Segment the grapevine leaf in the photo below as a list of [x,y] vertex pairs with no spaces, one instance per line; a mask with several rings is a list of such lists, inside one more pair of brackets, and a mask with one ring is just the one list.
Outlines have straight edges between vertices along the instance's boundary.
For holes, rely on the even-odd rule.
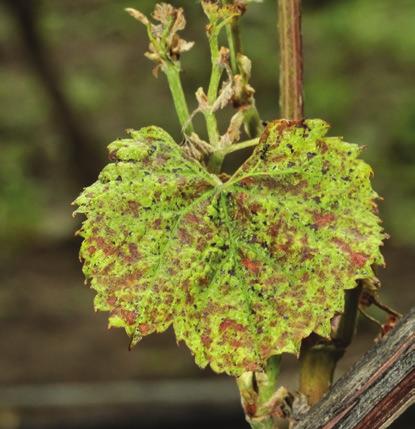
[[269,356],[286,352],[298,354],[301,340],[313,332],[329,337],[331,317],[344,310],[344,289],[354,288],[358,279],[373,277],[372,266],[384,263],[378,248],[385,237],[376,213],[376,195],[370,184],[371,168],[358,158],[361,149],[336,137],[326,137],[328,125],[320,120],[295,121],[278,120],[268,126],[250,158],[225,183],[207,172],[201,164],[189,158],[167,133],[153,126],[131,133],[131,138],[116,141],[109,146],[110,156],[114,162],[105,167],[96,183],[85,189],[76,202],[78,212],[87,216],[80,233],[84,238],[81,248],[84,273],[97,293],[95,300],[96,310],[110,311],[110,325],[124,327],[134,343],[148,334],[165,331],[172,324],[178,341],[183,340],[193,352],[197,364],[203,367],[209,364],[216,371],[236,375],[248,370],[260,371]]

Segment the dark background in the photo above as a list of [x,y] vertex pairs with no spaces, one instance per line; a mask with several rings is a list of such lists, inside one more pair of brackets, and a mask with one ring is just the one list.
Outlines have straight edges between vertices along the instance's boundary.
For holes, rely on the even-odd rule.
[[[144,28],[122,11],[128,5],[149,13],[156,2],[144,0],[0,0],[0,412],[0,429],[30,428],[185,427],[244,428],[236,392],[231,379],[225,393],[219,383],[200,404],[172,401],[146,403],[146,394],[137,395],[134,404],[118,403],[114,383],[170,380],[178,385],[171,397],[182,398],[181,380],[225,380],[197,368],[183,344],[177,349],[172,332],[146,339],[132,352],[127,351],[128,339],[122,331],[106,331],[106,315],[92,313],[92,292],[84,286],[77,254],[80,241],[72,236],[80,221],[71,217],[71,203],[82,188],[92,182],[106,161],[106,145],[129,129],[156,123],[178,137],[179,129],[165,79],[151,76],[151,63],[142,56],[147,46]],[[374,167],[374,188],[385,198],[380,207],[386,230],[391,236],[384,249],[388,269],[378,272],[384,286],[383,300],[404,313],[414,304],[413,290],[415,249],[415,6],[414,0],[304,0],[305,88],[306,116],[323,118],[332,124],[332,133],[368,147],[362,156]],[[278,117],[278,68],[275,0],[264,0],[263,4],[252,4],[243,21],[243,48],[254,62],[253,77],[259,111],[265,121]],[[183,57],[183,78],[192,108],[196,107],[192,94],[198,86],[206,86],[210,70],[208,50],[203,30],[206,21],[196,0],[172,2],[185,7],[189,23],[183,37],[196,41],[196,47]],[[97,387],[97,398],[105,391],[110,398],[99,404],[83,403],[54,405],[56,383],[63,384],[63,397],[70,402],[73,395],[65,383],[82,388],[86,383]],[[355,343],[340,365],[339,375],[372,345],[377,327],[363,319]],[[282,382],[296,389],[295,360],[287,357]],[[20,389],[7,393],[5,389],[30,388],[25,397]],[[401,420],[396,428],[413,427]],[[382,320],[382,313],[370,312]]]

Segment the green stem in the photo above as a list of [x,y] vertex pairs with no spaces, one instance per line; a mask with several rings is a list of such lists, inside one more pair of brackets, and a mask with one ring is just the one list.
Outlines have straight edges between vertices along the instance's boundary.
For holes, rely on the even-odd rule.
[[[234,75],[239,73],[239,70],[237,58],[238,53],[242,52],[239,25],[239,17],[234,17],[231,22],[226,25],[226,29],[228,44],[230,52],[230,56],[231,66],[232,72]],[[222,4],[233,4],[234,0],[222,0]]]
[[180,72],[178,67],[173,64],[167,63],[163,70],[165,72],[174,103],[177,115],[182,128],[185,134],[191,134],[193,131],[193,126],[191,121],[189,120],[190,116],[184,92],[180,76]]
[[225,157],[225,153],[221,150],[219,150],[212,153],[209,158],[207,167],[208,167],[209,172],[216,174],[219,174],[221,171],[222,165]]
[[247,148],[258,145],[259,141],[259,137],[254,139],[249,140],[239,143],[233,144],[222,149],[219,149],[212,153],[209,159],[208,166],[208,170],[212,173],[216,174],[220,173],[221,169],[224,159],[228,154]]
[[241,51],[239,32],[238,19],[234,18],[232,21],[232,23],[227,25],[226,29],[230,54],[231,67],[233,74],[237,74],[238,72],[237,53]]
[[307,398],[309,405],[315,405],[327,391],[332,383],[333,378],[336,365],[339,358],[336,348],[331,343],[317,344],[313,344],[314,337],[310,338],[310,343],[303,341],[300,357],[300,385],[299,389]]
[[[215,102],[218,96],[219,87],[223,69],[219,61],[220,59],[219,45],[218,44],[219,30],[213,27],[211,35],[209,33],[209,42],[211,55],[212,68],[207,97],[209,105],[212,106]],[[208,111],[205,114],[209,139],[211,145],[216,148],[218,147],[220,135],[219,134],[217,122],[214,112]]]
[[338,362],[343,356],[347,348],[351,342],[356,329],[359,299],[361,292],[361,284],[354,289],[347,291],[345,297],[345,307],[344,312],[337,327],[333,329],[332,337],[332,341],[323,341],[316,336],[310,336],[307,340],[303,341],[302,348],[300,355],[300,386],[299,390],[306,396],[310,405],[315,405],[322,397],[330,387],[333,381],[334,372]]
[[274,410],[285,398],[285,389],[282,393],[277,390],[277,382],[280,370],[280,366],[281,356],[273,356],[268,361],[264,372],[245,372],[236,380],[239,388],[246,419],[253,429],[276,429],[277,427],[272,415]]
[[256,138],[242,142],[233,144],[227,147],[223,151],[225,155],[247,148],[258,145],[259,142],[259,138]]
[[[208,36],[211,54],[211,58],[212,68],[208,91],[207,97],[209,106],[213,106],[218,96],[219,87],[222,75],[223,69],[220,63],[220,55],[218,41],[220,27],[213,27],[209,30]],[[208,167],[209,171],[216,174],[220,173],[225,156],[220,147],[220,136],[216,117],[214,112],[209,110],[204,112],[204,115],[210,144],[215,148],[215,150],[208,160]]]

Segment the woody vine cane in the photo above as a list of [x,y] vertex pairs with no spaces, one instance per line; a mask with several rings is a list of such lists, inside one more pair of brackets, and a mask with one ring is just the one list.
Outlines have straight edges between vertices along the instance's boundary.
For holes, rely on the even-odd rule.
[[[210,47],[211,75],[207,88],[200,87],[195,92],[197,107],[192,113],[188,107],[181,80],[181,57],[194,46],[180,36],[186,25],[183,9],[163,3],[157,4],[151,18],[133,8],[127,11],[146,28],[150,43],[146,56],[155,63],[153,73],[166,75],[183,136],[178,143],[165,131],[155,126],[129,131],[129,136],[109,144],[110,163],[104,168],[96,182],[84,190],[75,202],[85,219],[79,233],[83,238],[80,254],[86,279],[96,292],[95,309],[109,312],[109,327],[123,327],[129,336],[131,348],[146,336],[173,327],[177,340],[186,343],[200,367],[210,366],[215,372],[229,374],[237,379],[247,420],[254,429],[276,429],[276,417],[290,417],[292,396],[282,387],[278,388],[280,358],[283,353],[299,354],[303,340],[317,338],[308,349],[303,343],[301,380],[319,396],[321,383],[314,379],[316,364],[327,379],[326,351],[339,343],[331,341],[332,321],[345,310],[345,291],[356,290],[356,280],[374,278],[372,266],[384,263],[379,248],[385,236],[375,211],[376,194],[370,184],[371,168],[359,158],[360,148],[337,137],[328,137],[328,123],[318,119],[303,120],[300,1],[280,0],[279,7],[281,54],[281,105],[283,119],[271,121],[264,130],[255,101],[255,91],[249,82],[253,68],[249,58],[240,51],[238,22],[251,1],[224,1],[201,0],[201,4],[208,21],[206,32]],[[228,154],[251,147],[251,155],[231,173],[223,172],[223,163]],[[220,129],[217,118],[226,106],[235,110],[225,130]],[[196,114],[204,118],[205,130],[197,129],[193,120]],[[339,321],[338,332],[354,331],[344,327],[354,325]],[[221,33],[227,34],[227,46],[220,46]],[[308,391],[302,389],[310,402],[314,401]],[[316,349],[320,358],[314,359]]]

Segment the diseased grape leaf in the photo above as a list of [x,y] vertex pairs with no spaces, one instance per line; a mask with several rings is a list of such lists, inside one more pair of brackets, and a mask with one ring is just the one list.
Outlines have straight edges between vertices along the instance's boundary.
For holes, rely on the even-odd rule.
[[104,168],[97,182],[85,189],[76,201],[78,213],[86,215],[80,234],[84,237],[81,249],[84,273],[97,293],[95,300],[96,309],[110,312],[110,326],[124,327],[134,343],[153,332],[161,332],[173,325],[177,339],[185,341],[200,366],[210,365],[216,371],[236,375],[248,370],[260,370],[269,356],[285,352],[298,353],[301,341],[313,331],[323,336],[330,335],[330,319],[344,308],[344,289],[354,288],[357,279],[373,277],[372,265],[384,263],[379,248],[385,236],[376,213],[375,194],[370,185],[371,168],[359,158],[360,148],[335,137],[326,137],[328,125],[319,119],[300,122],[278,120],[269,125],[251,156],[225,184],[207,172],[201,164],[187,157],[169,135],[159,128],[151,127],[131,132],[131,138],[117,141],[108,146],[112,162]]

